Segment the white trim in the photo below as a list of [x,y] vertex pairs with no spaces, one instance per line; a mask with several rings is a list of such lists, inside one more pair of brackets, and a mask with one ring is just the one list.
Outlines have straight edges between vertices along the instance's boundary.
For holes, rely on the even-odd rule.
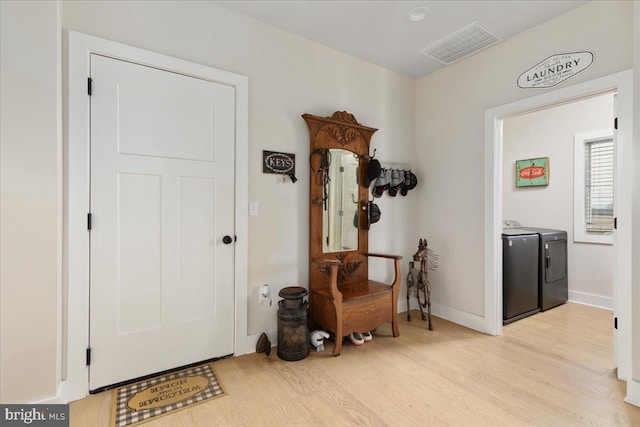
[[485,318],[485,327],[491,335],[500,335],[502,331],[503,310],[502,297],[502,285],[497,288],[497,284],[502,284],[502,260],[500,255],[502,248],[501,239],[502,219],[502,188],[503,178],[502,155],[503,131],[501,117],[506,116],[506,111],[493,109],[485,112],[485,144],[484,157],[485,163],[484,186],[485,190],[484,213],[484,228],[485,232],[484,259]]
[[605,296],[583,292],[568,290],[568,298],[570,302],[578,303],[580,304],[592,306],[609,310],[613,310],[613,298]]
[[628,403],[636,406],[640,406],[640,382],[633,380],[629,380],[627,383],[627,394],[624,401]]
[[507,117],[522,114],[606,92],[618,91],[617,104],[617,115],[619,119],[619,127],[616,139],[616,189],[614,210],[618,219],[618,229],[614,234],[614,311],[618,319],[618,330],[614,335],[614,354],[617,364],[619,378],[625,380],[631,376],[631,225],[632,176],[633,168],[631,151],[632,147],[633,99],[633,70],[628,70],[546,93],[487,110],[485,114],[485,170],[484,181],[485,185],[484,216],[485,242],[484,246],[485,268],[484,280],[485,296],[485,312],[484,323],[485,329],[498,336],[502,331],[502,265],[500,239],[502,228],[502,120]]
[[593,141],[610,140],[614,140],[614,151],[615,147],[614,132],[612,128],[595,131],[575,134],[574,137],[574,176],[573,189],[574,187],[573,238],[574,242],[584,243],[613,244],[613,232],[589,232],[586,230],[585,219],[585,155],[586,144]]
[[58,385],[55,396],[43,399],[36,401],[30,403],[36,405],[41,404],[45,405],[50,404],[63,404],[69,402],[63,400],[63,394],[65,387],[65,382],[62,382]]
[[436,303],[432,303],[432,314],[437,317],[444,319],[481,332],[491,334],[491,331],[486,328],[485,317],[463,311],[444,305]]
[[[260,333],[252,334],[248,336],[247,335],[246,344],[248,350],[247,353],[256,353],[256,347],[258,340],[262,333],[261,331]],[[271,344],[272,348],[277,346],[277,330],[268,330],[264,331]]]
[[89,342],[89,244],[86,220],[89,203],[89,98],[86,91],[87,78],[90,74],[89,54],[95,53],[209,80],[236,87],[236,182],[235,223],[237,239],[235,246],[235,355],[245,354],[247,350],[247,276],[248,254],[248,81],[247,77],[99,38],[75,32],[66,31],[68,52],[68,68],[66,76],[68,109],[67,118],[67,156],[66,183],[67,199],[65,219],[67,241],[66,254],[68,301],[68,329],[67,380],[60,394],[67,402],[85,397],[88,393],[88,370],[85,364],[85,351]]

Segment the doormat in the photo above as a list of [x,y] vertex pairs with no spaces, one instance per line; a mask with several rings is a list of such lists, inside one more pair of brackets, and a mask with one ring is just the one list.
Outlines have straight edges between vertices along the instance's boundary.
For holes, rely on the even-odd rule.
[[209,363],[156,377],[115,389],[113,398],[112,427],[121,427],[137,425],[196,405],[218,397],[224,396],[226,394]]

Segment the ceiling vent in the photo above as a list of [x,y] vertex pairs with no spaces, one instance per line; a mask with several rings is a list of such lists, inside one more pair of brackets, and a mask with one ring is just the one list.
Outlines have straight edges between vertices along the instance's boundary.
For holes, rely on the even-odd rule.
[[478,21],[476,21],[418,51],[424,55],[445,64],[451,64],[461,59],[471,55],[500,41],[500,39],[489,32],[478,23]]

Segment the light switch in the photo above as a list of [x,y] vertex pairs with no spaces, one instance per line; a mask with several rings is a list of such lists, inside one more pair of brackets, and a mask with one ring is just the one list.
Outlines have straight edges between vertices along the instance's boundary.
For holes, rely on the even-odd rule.
[[258,216],[259,212],[259,206],[257,201],[250,201],[249,204],[249,215],[252,216]]

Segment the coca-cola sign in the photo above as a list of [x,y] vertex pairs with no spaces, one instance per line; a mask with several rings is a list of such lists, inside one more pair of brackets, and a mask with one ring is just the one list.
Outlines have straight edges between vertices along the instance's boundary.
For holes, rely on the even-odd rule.
[[520,170],[519,173],[519,177],[522,179],[529,179],[529,180],[537,178],[544,176],[544,168],[540,166],[531,166]]
[[588,51],[557,54],[549,57],[534,66],[520,75],[517,81],[518,88],[548,88],[553,87],[584,71],[594,63],[595,56],[592,52]]
[[543,186],[549,184],[549,158],[546,157],[521,160],[516,161],[516,187]]

